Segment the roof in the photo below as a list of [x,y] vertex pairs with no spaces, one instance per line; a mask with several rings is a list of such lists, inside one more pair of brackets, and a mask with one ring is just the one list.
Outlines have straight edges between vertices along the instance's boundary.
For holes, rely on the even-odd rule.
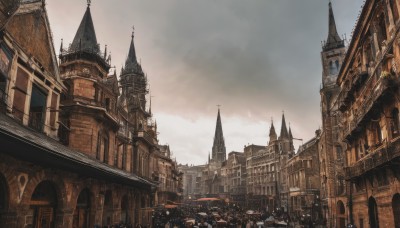
[[156,185],[153,182],[116,168],[101,162],[85,154],[67,147],[55,140],[41,133],[35,131],[18,123],[13,119],[3,114],[0,114],[0,143],[3,148],[14,148],[11,150],[0,150],[0,153],[5,153],[16,158],[46,167],[64,170],[75,173],[79,173],[81,176],[85,175],[92,178],[105,180],[116,183],[143,188],[149,188]]
[[95,52],[99,52],[99,47],[98,45],[96,36],[93,22],[90,11],[90,7],[88,6],[77,31],[72,43],[71,48],[75,50],[92,50]]

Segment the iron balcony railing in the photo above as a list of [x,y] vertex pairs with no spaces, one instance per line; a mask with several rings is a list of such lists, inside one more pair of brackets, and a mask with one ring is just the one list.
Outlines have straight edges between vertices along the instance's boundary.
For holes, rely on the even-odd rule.
[[365,157],[351,165],[345,168],[345,178],[348,180],[365,174],[369,171],[376,168],[381,166],[400,156],[400,136],[390,142],[381,146],[377,148],[371,152]]

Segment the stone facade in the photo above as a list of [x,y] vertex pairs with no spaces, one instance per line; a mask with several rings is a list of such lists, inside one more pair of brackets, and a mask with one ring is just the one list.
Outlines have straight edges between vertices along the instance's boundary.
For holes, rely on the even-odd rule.
[[307,214],[311,216],[307,218],[320,224],[322,217],[322,213],[320,201],[320,174],[319,153],[319,145],[320,131],[318,130],[315,137],[302,145],[294,156],[289,159],[286,165],[289,191],[288,198],[288,211],[291,216],[294,217],[306,219]]
[[109,75],[110,57],[99,51],[89,4],[73,41],[67,48],[60,47],[60,65],[57,61],[44,1],[23,1],[15,6],[8,1],[1,1],[0,7],[0,140],[2,147],[0,151],[0,227],[91,227],[99,225],[151,223],[152,207],[157,204],[180,200],[179,196],[182,186],[182,174],[177,170],[176,163],[170,157],[169,146],[159,146],[157,136],[157,125],[152,118],[151,109],[146,106],[147,80],[137,61],[132,38],[127,60],[121,74],[119,83],[115,72]]
[[337,82],[340,89],[337,101],[340,111],[339,122],[342,127],[340,138],[346,145],[343,150],[345,162],[344,176],[346,180],[346,194],[347,202],[336,203],[336,225],[344,224],[344,220],[359,227],[400,227],[400,210],[399,153],[399,104],[399,67],[400,54],[399,39],[399,12],[400,2],[395,0],[367,0],[364,5],[338,76]]

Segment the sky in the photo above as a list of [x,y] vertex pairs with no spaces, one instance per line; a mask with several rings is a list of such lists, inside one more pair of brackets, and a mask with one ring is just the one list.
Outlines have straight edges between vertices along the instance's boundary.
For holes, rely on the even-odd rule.
[[[135,29],[135,44],[137,57],[141,62],[143,70],[147,73],[151,93],[153,118],[157,120],[160,144],[168,144],[178,163],[199,165],[206,163],[212,147],[218,109],[217,105],[221,105],[221,118],[227,153],[234,151],[243,151],[244,146],[250,144],[267,145],[270,126],[272,119],[278,135],[280,131],[281,120],[283,111],[295,138],[302,139],[295,141],[295,148],[313,137],[321,125],[320,102],[319,90],[321,85],[322,71],[320,55],[322,41],[326,40],[328,31],[328,0],[133,0],[93,0],[90,7],[98,41],[103,49],[106,44],[112,57],[112,64],[119,74],[127,56],[133,25]],[[62,38],[65,46],[72,42],[87,5],[85,0],[47,0],[46,3],[57,54]],[[364,0],[332,0],[338,33],[349,40]]]

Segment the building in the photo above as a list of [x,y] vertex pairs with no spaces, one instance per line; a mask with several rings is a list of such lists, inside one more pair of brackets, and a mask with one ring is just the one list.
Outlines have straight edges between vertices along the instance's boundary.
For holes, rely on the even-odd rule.
[[183,173],[183,178],[182,182],[183,188],[183,193],[184,199],[189,200],[194,199],[201,198],[202,195],[201,190],[201,179],[202,171],[205,167],[207,165],[200,165],[196,166],[185,164],[187,165],[180,165],[178,166],[178,170]]
[[276,133],[275,128],[272,122],[269,132],[269,141],[267,146],[251,145],[244,148],[244,153],[246,157],[246,166],[247,180],[246,184],[247,188],[247,206],[251,206],[253,209],[258,208],[263,208],[268,211],[271,212],[282,209],[286,211],[288,203],[287,199],[289,190],[287,183],[287,172],[286,167],[287,161],[294,153],[293,138],[290,127],[288,132],[286,124],[285,116],[282,114],[282,124],[279,138]]
[[336,220],[337,227],[349,222],[359,227],[400,227],[400,203],[399,160],[400,155],[399,120],[399,74],[400,51],[399,46],[399,1],[367,0],[363,7],[355,28],[354,32],[337,78],[337,83],[339,87],[338,104],[340,112],[339,122],[342,127],[340,139],[347,143],[342,152],[346,162],[344,172],[347,201],[337,202],[331,207],[336,208]]
[[[133,34],[125,65],[121,72],[121,82],[119,83],[115,72],[109,74],[110,60],[106,50],[102,53],[98,44],[89,3],[73,41],[67,48],[60,47],[59,63],[53,45],[51,32],[44,1],[40,0],[29,1],[1,1],[0,7],[0,140],[2,147],[0,151],[0,227],[83,227],[106,226],[119,223],[134,224],[144,224],[151,223],[152,207],[159,201],[177,200],[181,186],[181,175],[170,157],[169,148],[158,145],[157,134],[157,126],[152,120],[151,109],[146,105],[147,83],[146,77],[136,59]],[[176,193],[174,195],[165,194],[165,190]]]
[[[343,227],[345,223],[345,213],[341,210],[337,210],[338,205],[346,205],[347,201],[344,184],[344,175],[343,168],[345,160],[342,152],[345,147],[344,143],[339,140],[339,137],[341,129],[339,120],[340,114],[338,100],[338,94],[340,89],[336,82],[338,74],[343,62],[346,51],[344,40],[338,35],[332,5],[329,1],[329,20],[328,35],[327,39],[323,45],[321,54],[322,66],[322,87],[320,91],[321,99],[322,130],[320,138],[319,151],[320,174],[321,184],[321,189],[320,193],[324,220],[327,220],[327,227]],[[339,217],[340,223],[335,223]]]
[[316,131],[316,136],[307,142],[300,146],[296,154],[288,160],[286,165],[289,191],[288,196],[289,205],[288,210],[289,214],[294,218],[303,218],[303,220],[310,219],[314,222],[321,222],[322,217],[322,213],[320,201],[320,174],[319,153],[319,144],[320,130]]
[[229,198],[228,202],[232,205],[236,206],[245,207],[246,203],[246,158],[243,152],[231,152],[228,154],[228,158],[224,167],[226,168],[225,181],[225,187],[224,185],[225,192],[229,193]]

